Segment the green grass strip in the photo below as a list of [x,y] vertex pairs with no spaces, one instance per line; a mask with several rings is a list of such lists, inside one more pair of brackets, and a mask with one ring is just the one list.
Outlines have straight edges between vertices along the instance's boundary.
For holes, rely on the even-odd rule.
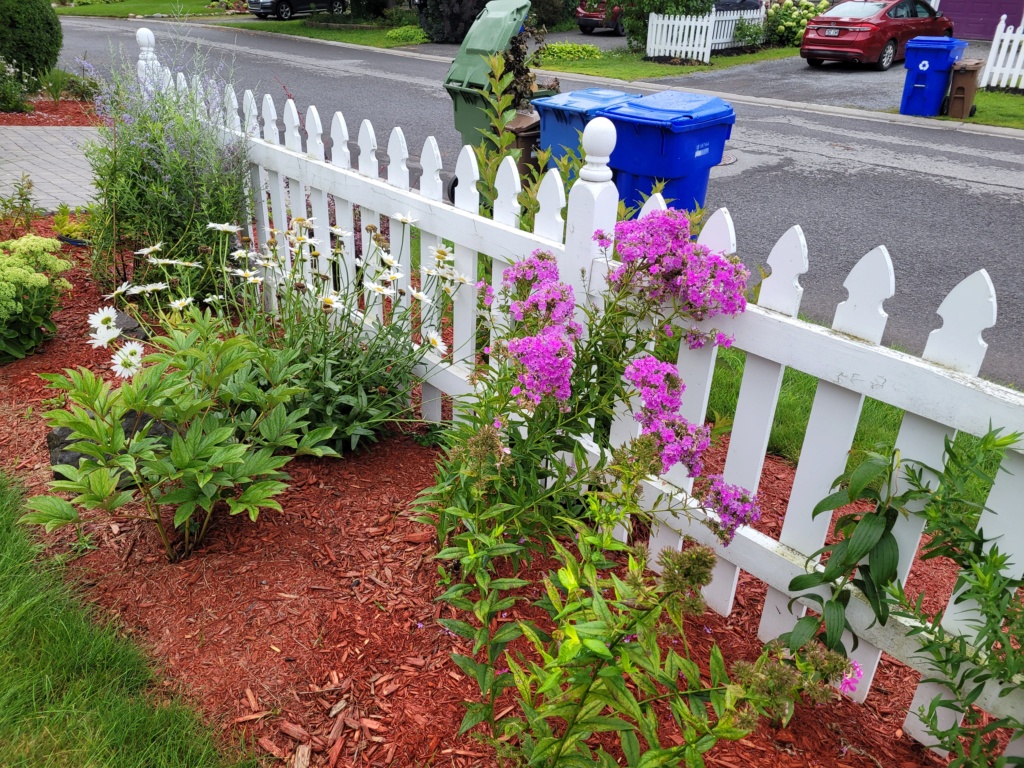
[[245,768],[258,767],[256,759],[225,759],[216,745],[214,737],[195,712],[180,703],[152,694],[153,676],[145,657],[131,642],[119,636],[112,627],[98,625],[62,581],[57,570],[36,565],[37,549],[15,521],[20,515],[21,492],[10,479],[0,473],[0,764],[7,768]]
[[229,23],[225,22],[222,26],[302,37],[385,49],[407,46],[409,44],[398,41],[393,41],[386,38],[387,29],[332,29],[305,26],[302,19],[284,22],[270,20]]
[[629,81],[664,77],[681,76],[696,72],[717,71],[743,65],[788,58],[799,55],[799,48],[770,48],[751,53],[730,56],[713,55],[710,64],[695,64],[677,65],[643,61],[643,54],[630,53],[624,48],[602,52],[601,58],[571,62],[551,61],[544,67],[556,71],[619,79]]
[[1024,129],[1024,93],[998,92],[983,91],[979,90],[976,94],[974,101],[977,111],[974,117],[968,118],[965,122],[975,124],[982,124],[1020,129]]
[[58,15],[127,18],[129,14],[148,15],[159,13],[174,17],[223,15],[223,10],[207,8],[208,0],[122,0],[121,2],[72,7],[58,6],[55,9]]

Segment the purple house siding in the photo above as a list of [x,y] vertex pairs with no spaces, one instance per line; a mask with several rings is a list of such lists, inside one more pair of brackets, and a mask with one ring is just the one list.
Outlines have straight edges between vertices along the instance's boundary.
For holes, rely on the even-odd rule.
[[957,38],[972,39],[991,39],[1002,15],[1007,15],[1007,25],[1018,26],[1024,15],[1024,0],[941,0],[940,9],[943,14],[954,21],[954,34]]

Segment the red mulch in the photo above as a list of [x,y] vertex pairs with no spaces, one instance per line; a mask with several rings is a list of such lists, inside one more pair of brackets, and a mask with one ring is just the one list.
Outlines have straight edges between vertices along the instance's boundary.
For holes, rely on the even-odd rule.
[[48,97],[41,97],[31,101],[32,111],[27,113],[0,112],[0,126],[43,127],[86,127],[98,125],[101,121],[96,115],[93,102],[82,102],[63,99],[56,104]]
[[[221,522],[198,555],[180,564],[167,564],[151,532],[132,523],[87,525],[88,533],[99,547],[71,563],[67,576],[81,587],[83,598],[117,620],[151,654],[167,689],[180,691],[235,745],[241,736],[264,752],[288,759],[302,741],[312,744],[314,766],[492,766],[491,751],[471,738],[455,736],[463,711],[460,701],[474,696],[475,687],[449,659],[454,640],[434,623],[441,610],[431,529],[412,521],[408,505],[431,482],[436,453],[397,433],[345,460],[299,459],[287,467],[294,483],[282,499],[283,514],[264,513],[255,524],[242,516]],[[886,658],[865,705],[843,700],[819,707],[801,706],[787,729],[764,728],[737,743],[724,742],[705,757],[709,766],[729,767],[911,768],[942,763],[902,733],[901,724],[919,675]],[[42,400],[50,395],[36,375],[80,364],[106,371],[108,351],[90,349],[84,342],[87,315],[102,303],[88,275],[85,249],[67,248],[79,265],[70,276],[76,291],[57,315],[58,336],[29,358],[0,368],[0,468],[17,474],[31,492],[42,492],[50,475]],[[706,615],[690,623],[695,646],[719,642],[727,659],[755,658],[761,647],[755,636],[765,587],[743,574],[733,616]],[[778,533],[794,471],[788,462],[768,458],[760,492],[765,511],[764,532]],[[73,536],[68,532],[45,538],[52,550],[65,550]],[[936,574],[934,587],[947,582],[946,574]]]

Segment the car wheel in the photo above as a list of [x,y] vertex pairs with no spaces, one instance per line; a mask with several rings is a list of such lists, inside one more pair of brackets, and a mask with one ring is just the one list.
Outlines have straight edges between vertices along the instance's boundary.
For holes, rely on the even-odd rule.
[[875,65],[875,69],[879,71],[887,71],[892,65],[896,57],[897,45],[895,41],[889,40],[884,47],[878,60]]
[[293,12],[292,6],[290,4],[287,0],[281,0],[278,4],[276,11],[276,16],[279,20],[286,21],[292,18]]
[[623,37],[626,35],[626,31],[620,18],[616,23],[614,31],[617,36]]
[[336,15],[340,15],[344,13],[346,6],[344,0],[333,0],[330,5],[330,10],[331,14]]
[[590,27],[580,26],[580,30],[582,34],[587,35],[592,35],[594,31],[592,27]]
[[814,58],[809,58],[805,60],[809,66],[813,68],[818,68],[822,67],[824,63],[824,59]]

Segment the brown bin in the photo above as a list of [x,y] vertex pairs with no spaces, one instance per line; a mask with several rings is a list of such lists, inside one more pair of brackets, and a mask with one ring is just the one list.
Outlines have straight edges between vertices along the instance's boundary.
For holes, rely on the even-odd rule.
[[964,59],[955,64],[952,71],[952,76],[948,100],[947,114],[952,118],[965,119],[975,114],[974,99],[977,88],[978,74],[986,62],[982,59]]

